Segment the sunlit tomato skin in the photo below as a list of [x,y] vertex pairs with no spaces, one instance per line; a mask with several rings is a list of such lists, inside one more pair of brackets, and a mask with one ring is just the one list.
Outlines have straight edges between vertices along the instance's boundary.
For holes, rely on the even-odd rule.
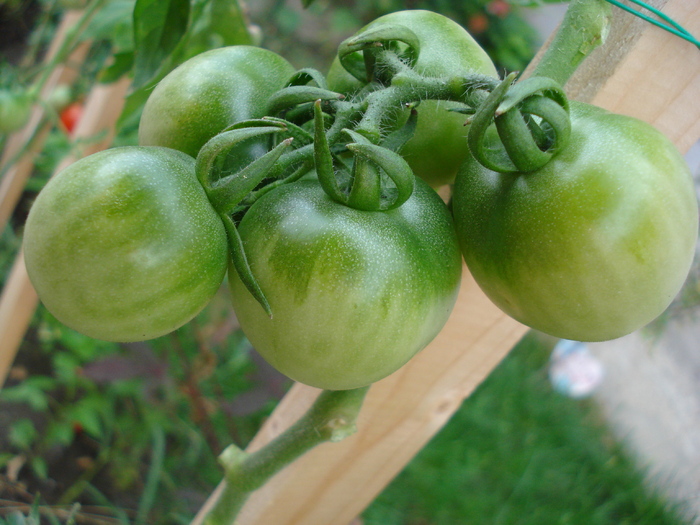
[[426,184],[419,181],[412,197],[397,209],[387,212],[359,211],[334,202],[324,192],[316,180],[305,180],[273,190],[253,205],[240,223],[240,232],[253,273],[270,303],[273,317],[269,318],[244,287],[233,271],[229,272],[233,306],[244,332],[257,350],[268,362],[290,378],[315,387],[334,390],[350,389],[370,384],[394,372],[431,341],[444,325],[455,302],[461,275],[461,259],[451,218],[445,204]]
[[[274,52],[258,47],[241,45],[215,49],[200,54],[186,61],[171,72],[157,85],[148,99],[141,117],[139,129],[139,144],[170,147],[195,157],[204,143],[233,123],[252,118],[260,118],[266,115],[268,97],[283,87],[296,70],[289,62]],[[260,143],[248,152],[251,159],[265,151],[264,145]]]
[[51,179],[35,200],[27,220],[24,237],[24,254],[28,274],[42,302],[55,317],[68,326],[88,336],[108,341],[133,341],[150,339],[171,332],[191,319],[205,306],[222,283],[227,267],[227,239],[222,221],[212,208],[194,173],[194,160],[181,152],[157,147],[122,147],[97,153],[74,163]]
[[[409,28],[416,34],[420,42],[420,52],[414,67],[419,73],[433,77],[455,76],[461,73],[487,75],[495,78],[497,74],[494,64],[486,53],[466,30],[450,19],[437,13],[421,10],[408,10],[391,13],[378,18],[363,28],[360,32],[384,24],[398,24]],[[443,101],[423,101],[418,108],[418,124],[414,135],[400,152],[416,174],[435,188],[452,182],[458,169],[468,154],[465,146],[468,129],[465,125],[466,119],[464,115],[448,111],[460,104]],[[353,93],[363,85],[346,71],[336,57],[328,73],[328,83],[331,90],[343,93]]]
[[611,113],[593,106],[573,102],[571,110],[572,134],[569,145],[544,167],[531,173],[499,174],[485,169],[470,158],[462,168],[455,183],[453,207],[456,226],[466,264],[485,293],[505,312],[525,324],[554,336],[581,341],[601,341],[620,337],[642,327],[664,311],[682,287],[694,256],[698,224],[698,208],[692,179],[682,156],[660,132],[642,121]]

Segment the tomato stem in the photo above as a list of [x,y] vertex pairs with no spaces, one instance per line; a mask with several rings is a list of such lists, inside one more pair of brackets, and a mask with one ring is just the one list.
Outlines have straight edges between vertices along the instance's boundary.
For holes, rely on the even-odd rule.
[[231,525],[251,493],[262,486],[276,473],[314,447],[325,442],[337,442],[353,434],[356,430],[356,422],[369,387],[337,391],[322,391],[312,406],[298,421],[262,448],[252,453],[247,453],[232,444],[221,454],[220,459],[225,471],[225,479],[220,495],[203,523],[207,525]]
[[567,10],[563,21],[549,46],[536,66],[532,76],[543,76],[551,78],[563,86],[582,62],[590,53],[604,42],[608,34],[612,17],[610,4],[603,0],[573,0]]
[[382,137],[382,131],[395,114],[398,108],[425,100],[448,100],[465,104],[465,110],[478,106],[484,97],[484,90],[490,91],[498,85],[498,79],[481,74],[457,75],[450,77],[432,77],[421,75],[400,60],[393,51],[383,51],[377,55],[377,61],[393,73],[390,86],[369,92],[362,102],[363,115],[355,130],[370,139],[373,143],[378,144]]

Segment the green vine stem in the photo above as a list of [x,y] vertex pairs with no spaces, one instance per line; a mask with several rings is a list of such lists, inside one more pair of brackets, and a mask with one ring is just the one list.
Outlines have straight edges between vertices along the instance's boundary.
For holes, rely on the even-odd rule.
[[233,525],[236,517],[251,493],[262,486],[277,472],[315,446],[325,442],[337,442],[356,432],[356,421],[369,386],[356,389],[339,391],[323,391],[308,411],[293,425],[264,447],[253,453],[246,453],[234,445],[229,446],[219,457],[225,471],[225,485],[221,494],[204,521],[204,525]]
[[604,42],[609,31],[612,17],[611,6],[606,0],[573,0],[566,12],[562,23],[554,38],[533,71],[532,76],[542,76],[551,78],[563,87],[581,63],[592,51]]

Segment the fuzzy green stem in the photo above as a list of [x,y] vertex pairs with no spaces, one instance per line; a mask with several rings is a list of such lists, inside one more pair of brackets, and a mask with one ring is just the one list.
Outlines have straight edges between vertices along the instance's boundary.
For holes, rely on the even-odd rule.
[[461,102],[471,107],[479,105],[481,98],[479,91],[485,89],[490,90],[498,86],[499,80],[495,78],[479,74],[469,75],[457,75],[453,77],[426,77],[409,70],[398,73],[392,80],[391,86],[368,94],[363,103],[364,115],[355,130],[364,135],[376,145],[382,137],[381,132],[386,120],[397,108],[423,100],[447,100]]
[[581,63],[592,51],[604,42],[608,34],[612,17],[610,4],[603,0],[573,0],[567,10],[563,21],[554,38],[535,68],[532,76],[543,76],[551,78],[563,86]]
[[237,515],[252,491],[261,487],[276,473],[314,447],[324,442],[334,442],[342,440],[356,431],[356,421],[369,386],[356,389],[339,391],[323,391],[309,410],[293,425],[264,447],[255,452],[248,454],[233,446],[225,450],[220,459],[225,468],[225,486],[215,505],[204,521],[204,525],[233,525]]

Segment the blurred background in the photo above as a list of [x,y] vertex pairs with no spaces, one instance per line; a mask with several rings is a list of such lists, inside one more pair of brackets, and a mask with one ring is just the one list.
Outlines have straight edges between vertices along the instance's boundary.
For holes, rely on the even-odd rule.
[[[360,517],[365,525],[556,524],[690,524],[700,512],[700,398],[697,385],[700,369],[697,346],[698,269],[694,268],[687,284],[667,313],[645,330],[610,343],[563,347],[561,341],[530,332],[430,443]],[[39,305],[0,393],[0,519],[8,523],[14,512],[44,516],[42,523],[187,524],[222,477],[215,458],[230,441],[244,447],[291,384],[259,358],[239,329],[224,286],[210,306],[191,323],[169,336],[143,343],[121,345],[91,340],[64,327]],[[134,0],[33,0],[2,0],[0,8],[0,127],[21,115],[26,96],[47,71],[45,57],[65,16],[80,14],[98,4],[67,52],[83,46],[83,55],[67,53],[64,60],[76,72],[74,80],[31,102],[43,108],[42,132],[28,137],[22,153],[42,142],[32,153],[31,172],[0,234],[0,279],[6,284],[21,243],[22,228],[33,199],[63,159],[106,138],[74,134],[94,85],[112,85],[131,72]],[[404,8],[425,8],[445,14],[465,27],[485,48],[501,72],[522,71],[563,15],[566,3],[520,0],[319,0],[305,10],[298,0],[252,0],[241,3],[248,32],[243,38],[229,27],[216,26],[217,13],[233,14],[233,3],[191,1],[209,14],[179,59],[207,48],[247,41],[279,52],[296,66],[327,70],[339,43],[377,16]],[[110,140],[113,145],[134,144],[142,100],[131,95]],[[588,384],[577,387],[575,356],[594,370]],[[11,135],[5,132],[0,141],[5,153],[0,169],[5,177],[18,156],[7,156]],[[700,173],[700,146],[687,156],[694,174]]]

